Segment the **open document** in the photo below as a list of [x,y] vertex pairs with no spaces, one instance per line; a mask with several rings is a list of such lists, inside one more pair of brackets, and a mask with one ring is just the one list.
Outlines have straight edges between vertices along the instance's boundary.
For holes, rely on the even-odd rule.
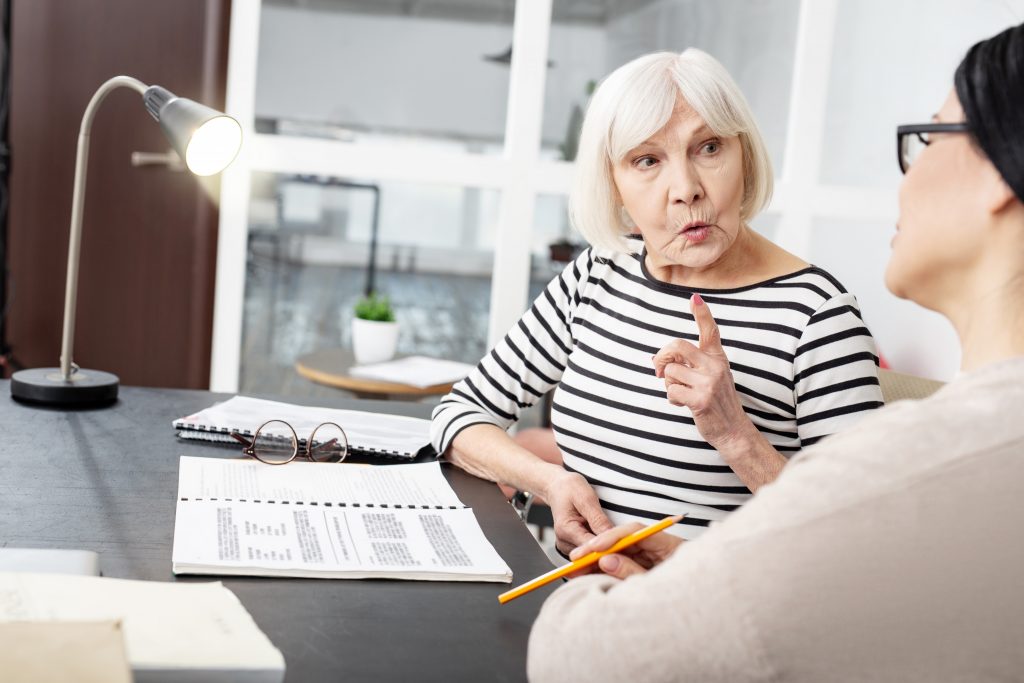
[[277,467],[253,461],[181,457],[173,551],[173,571],[177,574],[223,574],[323,578],[381,578],[427,580],[511,582],[511,571],[485,537],[471,509],[461,503],[442,474],[438,462],[387,466],[294,462]]

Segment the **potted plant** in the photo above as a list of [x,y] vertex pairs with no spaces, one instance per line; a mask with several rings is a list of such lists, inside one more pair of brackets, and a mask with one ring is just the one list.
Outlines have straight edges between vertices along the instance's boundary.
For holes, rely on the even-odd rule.
[[352,342],[356,363],[361,365],[385,361],[394,357],[397,345],[399,328],[388,297],[372,293],[363,297],[356,303],[352,325]]

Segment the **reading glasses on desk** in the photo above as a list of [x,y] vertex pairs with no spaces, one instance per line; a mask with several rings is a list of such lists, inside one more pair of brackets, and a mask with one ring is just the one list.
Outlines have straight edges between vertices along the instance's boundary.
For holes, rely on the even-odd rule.
[[329,422],[321,424],[315,428],[309,438],[300,441],[292,425],[282,420],[269,420],[259,427],[251,438],[237,432],[231,432],[230,435],[244,446],[243,453],[267,464],[274,465],[282,465],[293,461],[300,455],[313,462],[343,462],[348,454],[349,444],[346,433],[339,425]]

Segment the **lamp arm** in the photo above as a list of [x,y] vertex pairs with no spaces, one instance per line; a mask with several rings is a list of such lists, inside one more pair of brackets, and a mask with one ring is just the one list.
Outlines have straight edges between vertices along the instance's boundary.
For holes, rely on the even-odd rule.
[[60,363],[61,375],[65,381],[71,380],[73,362],[72,358],[77,292],[77,284],[82,221],[87,170],[90,132],[93,118],[100,104],[111,91],[119,87],[129,87],[144,95],[148,87],[137,79],[126,76],[116,76],[103,83],[90,100],[83,116],[78,138],[68,252],[68,262],[65,295],[65,305]]

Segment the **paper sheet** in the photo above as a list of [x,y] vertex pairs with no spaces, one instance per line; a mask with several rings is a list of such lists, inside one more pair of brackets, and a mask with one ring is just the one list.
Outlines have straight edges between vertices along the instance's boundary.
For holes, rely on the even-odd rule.
[[349,374],[354,377],[404,384],[422,388],[459,381],[465,377],[474,369],[474,365],[422,356],[412,356],[391,361],[353,367],[349,369]]
[[511,572],[486,539],[470,509],[442,509],[438,510],[277,505],[214,501],[178,501],[173,557],[175,573],[230,573],[324,578],[386,578],[511,581]]
[[464,507],[446,480],[437,462],[418,463],[386,466],[374,466],[343,463],[315,463],[295,461],[281,466],[268,465],[251,459],[226,459],[182,456],[180,460],[178,498],[223,499],[272,502],[365,505],[401,504],[405,506],[423,506]]

